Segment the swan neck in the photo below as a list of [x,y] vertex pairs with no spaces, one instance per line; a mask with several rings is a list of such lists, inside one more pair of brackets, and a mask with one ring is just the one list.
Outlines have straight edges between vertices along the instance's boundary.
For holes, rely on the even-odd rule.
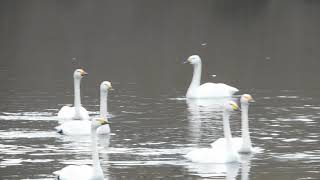
[[104,91],[101,90],[100,93],[100,116],[106,118],[107,118],[107,111],[108,113],[107,102],[108,92]]
[[81,103],[80,88],[80,79],[75,78],[74,81],[74,101],[75,113],[75,117],[76,119],[80,118],[80,111]]
[[93,172],[95,175],[100,174],[102,173],[102,169],[100,164],[98,151],[97,146],[97,128],[93,127],[91,129],[91,144],[92,152],[93,168]]
[[226,140],[227,144],[227,145],[231,145],[231,141],[232,137],[231,133],[230,124],[229,120],[230,114],[227,110],[224,110],[223,113],[223,126],[224,136]]
[[188,94],[192,94],[195,89],[200,86],[201,79],[201,75],[202,67],[201,62],[197,64],[194,64],[193,67],[193,75],[192,80],[188,89],[187,94],[188,97]]
[[241,106],[242,107],[241,110],[241,130],[243,143],[243,147],[251,148],[251,142],[249,130],[248,112],[249,105],[248,103],[242,103]]

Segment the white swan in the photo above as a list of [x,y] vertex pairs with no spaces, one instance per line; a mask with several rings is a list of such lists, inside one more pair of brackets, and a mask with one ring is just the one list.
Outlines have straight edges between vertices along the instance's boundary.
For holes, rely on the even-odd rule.
[[68,120],[72,119],[76,120],[85,119],[89,119],[89,117],[88,113],[86,109],[82,107],[81,103],[80,88],[80,82],[83,76],[88,74],[82,69],[76,69],[73,76],[74,78],[74,107],[67,106],[63,106],[58,113],[58,118],[62,119],[66,119]]
[[57,175],[57,179],[62,180],[103,180],[104,178],[103,172],[100,164],[98,151],[97,146],[97,128],[103,125],[108,124],[107,120],[103,118],[93,118],[91,122],[91,126],[88,127],[91,129],[91,140],[92,146],[91,144],[92,152],[92,158],[93,162],[92,166],[86,165],[70,165],[64,168],[59,171],[55,171],[54,174]]
[[[252,147],[252,145],[249,131],[248,114],[249,103],[254,101],[251,95],[247,94],[243,94],[241,97],[240,102],[241,100],[241,133],[242,137],[232,138],[232,143],[235,150],[240,153],[251,153],[255,150]],[[211,144],[212,147],[219,146],[221,146],[226,143],[226,142],[225,138],[220,138]]]
[[202,65],[200,57],[197,55],[193,55],[189,57],[185,63],[189,63],[193,65],[194,70],[193,71],[193,75],[191,83],[187,91],[186,96],[188,98],[212,98],[227,97],[231,97],[234,93],[238,92],[238,89],[228,85],[221,83],[207,83],[200,85],[201,81],[201,75]]
[[236,103],[232,101],[228,101],[224,106],[223,111],[223,127],[224,135],[226,139],[226,143],[222,146],[217,146],[209,148],[202,148],[194,150],[188,153],[185,157],[194,162],[205,163],[226,163],[239,162],[239,157],[237,153],[233,148],[232,142],[231,141],[232,137],[229,122],[230,113],[232,110],[236,110],[239,108],[237,104]]
[[[55,128],[56,129],[58,133],[68,135],[90,135],[91,131],[90,126],[90,120],[81,120],[83,121],[75,120],[71,120],[73,121],[68,121]],[[111,83],[108,81],[103,81],[100,86],[100,117],[108,119],[107,118],[107,100],[108,92],[109,90],[113,90]],[[110,133],[110,129],[109,125],[105,125],[98,128],[97,133],[100,134],[106,134]]]
[[[108,110],[107,106],[108,92],[110,90],[115,90],[112,87],[111,82],[107,81],[103,81],[100,85],[100,117],[107,118]],[[97,132],[99,133],[97,134],[106,134],[110,133],[110,129],[109,125],[104,125],[106,126],[99,127]]]

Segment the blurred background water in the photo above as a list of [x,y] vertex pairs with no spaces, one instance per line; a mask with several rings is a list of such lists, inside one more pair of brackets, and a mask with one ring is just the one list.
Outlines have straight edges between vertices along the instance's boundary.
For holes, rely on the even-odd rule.
[[[81,81],[82,103],[93,115],[98,113],[99,83],[104,80],[112,81],[115,90],[109,96],[109,110],[112,115],[112,135],[99,137],[101,163],[106,177],[110,179],[277,179],[285,180],[300,179],[319,179],[320,158],[319,135],[320,87],[318,83],[320,60],[319,18],[320,4],[315,0],[302,1],[250,0],[217,0],[213,1],[179,0],[92,1],[0,0],[0,179],[53,179],[52,172],[70,164],[81,164],[90,163],[89,138],[66,137],[55,133],[54,127],[58,125],[57,112],[65,104],[73,104],[73,84],[72,74],[75,68],[82,67],[90,74]],[[253,144],[263,152],[249,156],[244,156],[242,164],[221,165],[192,163],[182,156],[196,147],[208,147],[211,142],[222,136],[221,115],[217,108],[199,106],[199,102],[186,101],[184,97],[192,75],[192,67],[180,64],[191,54],[201,55],[203,62],[202,82],[223,82],[241,89],[239,93],[251,93],[256,101],[251,107],[249,116]],[[234,136],[240,136],[240,114],[234,113],[232,117],[232,128]],[[213,73],[218,77],[212,78]]]

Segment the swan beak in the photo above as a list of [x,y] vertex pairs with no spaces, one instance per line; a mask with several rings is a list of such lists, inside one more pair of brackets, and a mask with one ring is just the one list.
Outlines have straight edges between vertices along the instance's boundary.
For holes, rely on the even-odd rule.
[[183,64],[189,64],[190,63],[189,59],[185,61],[183,61]]
[[81,75],[84,76],[89,74],[85,71],[82,71]]
[[110,124],[110,122],[108,120],[104,119],[100,119],[99,121],[101,125]]
[[247,100],[249,103],[254,102],[256,101],[254,100],[251,96],[247,98]]
[[114,90],[115,90],[111,85],[109,88],[109,90],[113,91]]
[[239,111],[240,110],[239,106],[235,103],[232,103],[231,105],[233,110],[235,111]]
[[104,123],[102,123],[102,125],[109,124],[111,123],[108,121],[104,121]]

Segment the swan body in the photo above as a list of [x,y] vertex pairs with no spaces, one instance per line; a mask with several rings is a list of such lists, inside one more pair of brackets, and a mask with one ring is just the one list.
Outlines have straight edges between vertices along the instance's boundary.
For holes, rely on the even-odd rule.
[[[66,120],[75,119],[75,113],[76,115],[75,107],[65,106],[63,106],[58,113],[58,118],[64,119]],[[84,107],[80,106],[79,109],[79,115],[80,119],[87,119],[85,120],[89,119],[89,115],[87,110]]]
[[185,157],[194,162],[203,163],[227,163],[238,162],[239,160],[239,158],[236,153],[227,153],[225,152],[230,151],[230,149],[226,148],[202,148],[196,149],[190,152]]
[[[90,125],[91,121],[87,119],[81,121],[77,120],[73,120],[65,122],[59,126],[56,127],[57,132],[61,134],[68,135],[90,135],[91,133]],[[108,91],[113,89],[112,88],[111,83],[108,81],[103,81],[100,86],[100,117],[107,118],[107,97]],[[97,128],[97,133],[100,134],[106,134],[110,133],[110,129],[109,124]]]
[[[242,137],[238,137],[234,138],[231,139],[233,146],[236,151],[240,153],[250,153],[254,152],[254,148],[252,146],[249,130],[248,119],[248,111],[249,103],[252,102],[253,102],[253,100],[252,96],[248,94],[243,94],[245,95],[242,95],[240,100],[241,102],[241,117],[242,123],[241,121],[242,131]],[[222,146],[226,143],[226,139],[224,138],[219,138],[219,139],[212,143],[211,146],[214,147],[218,146]]]
[[[70,165],[66,167],[59,171],[53,173],[59,177],[59,180],[87,180],[92,179],[91,177],[93,176],[92,169],[92,167],[87,165],[83,165],[79,166],[75,165]],[[86,173],[77,173],[79,172],[88,172]]]
[[231,137],[231,132],[229,124],[229,121],[230,111],[235,110],[239,109],[238,108],[237,104],[232,101],[228,101],[224,107],[223,116],[223,125],[224,135],[226,139],[226,143],[221,146],[211,146],[211,148],[204,148],[196,149],[188,153],[185,157],[194,162],[205,163],[226,163],[239,162],[239,157],[236,151],[234,151],[233,144],[231,143],[232,135]]
[[202,65],[200,57],[197,55],[192,55],[187,59],[186,63],[188,63],[192,64],[194,69],[193,71],[193,75],[191,83],[187,91],[186,96],[188,98],[213,98],[230,97],[235,93],[239,91],[237,88],[221,83],[207,83],[200,85],[201,79],[201,77]]
[[[88,128],[88,124],[89,126],[91,122],[90,120],[85,120],[81,121],[77,120],[72,120],[62,124],[59,126],[55,127],[56,131],[61,134],[68,135],[90,135],[91,133],[90,125]],[[110,127],[108,124],[98,128],[97,133],[98,134],[109,134],[110,132]]]
[[97,140],[96,136],[97,128],[103,125],[109,124],[107,120],[103,118],[97,118],[92,120],[89,126],[91,130],[91,142],[93,166],[85,165],[70,165],[64,168],[59,171],[54,172],[55,175],[57,175],[57,179],[62,180],[103,180],[104,178],[103,172],[100,164],[98,152],[97,147]]
[[70,120],[71,119],[76,120],[80,120],[89,119],[88,111],[83,107],[82,107],[81,103],[80,88],[80,83],[83,76],[87,75],[87,74],[84,70],[80,69],[76,69],[74,72],[74,107],[64,106],[62,107],[58,113],[58,118],[66,120]]
[[[240,137],[233,137],[231,140],[232,145],[234,150],[238,152],[242,152],[240,150],[242,146],[242,138]],[[212,143],[211,142],[211,147],[224,146],[226,142],[225,139],[226,138],[220,138],[218,139]]]
[[187,96],[189,98],[220,98],[231,97],[234,93],[238,92],[238,89],[222,83],[206,83],[201,85],[193,90],[191,90]]

